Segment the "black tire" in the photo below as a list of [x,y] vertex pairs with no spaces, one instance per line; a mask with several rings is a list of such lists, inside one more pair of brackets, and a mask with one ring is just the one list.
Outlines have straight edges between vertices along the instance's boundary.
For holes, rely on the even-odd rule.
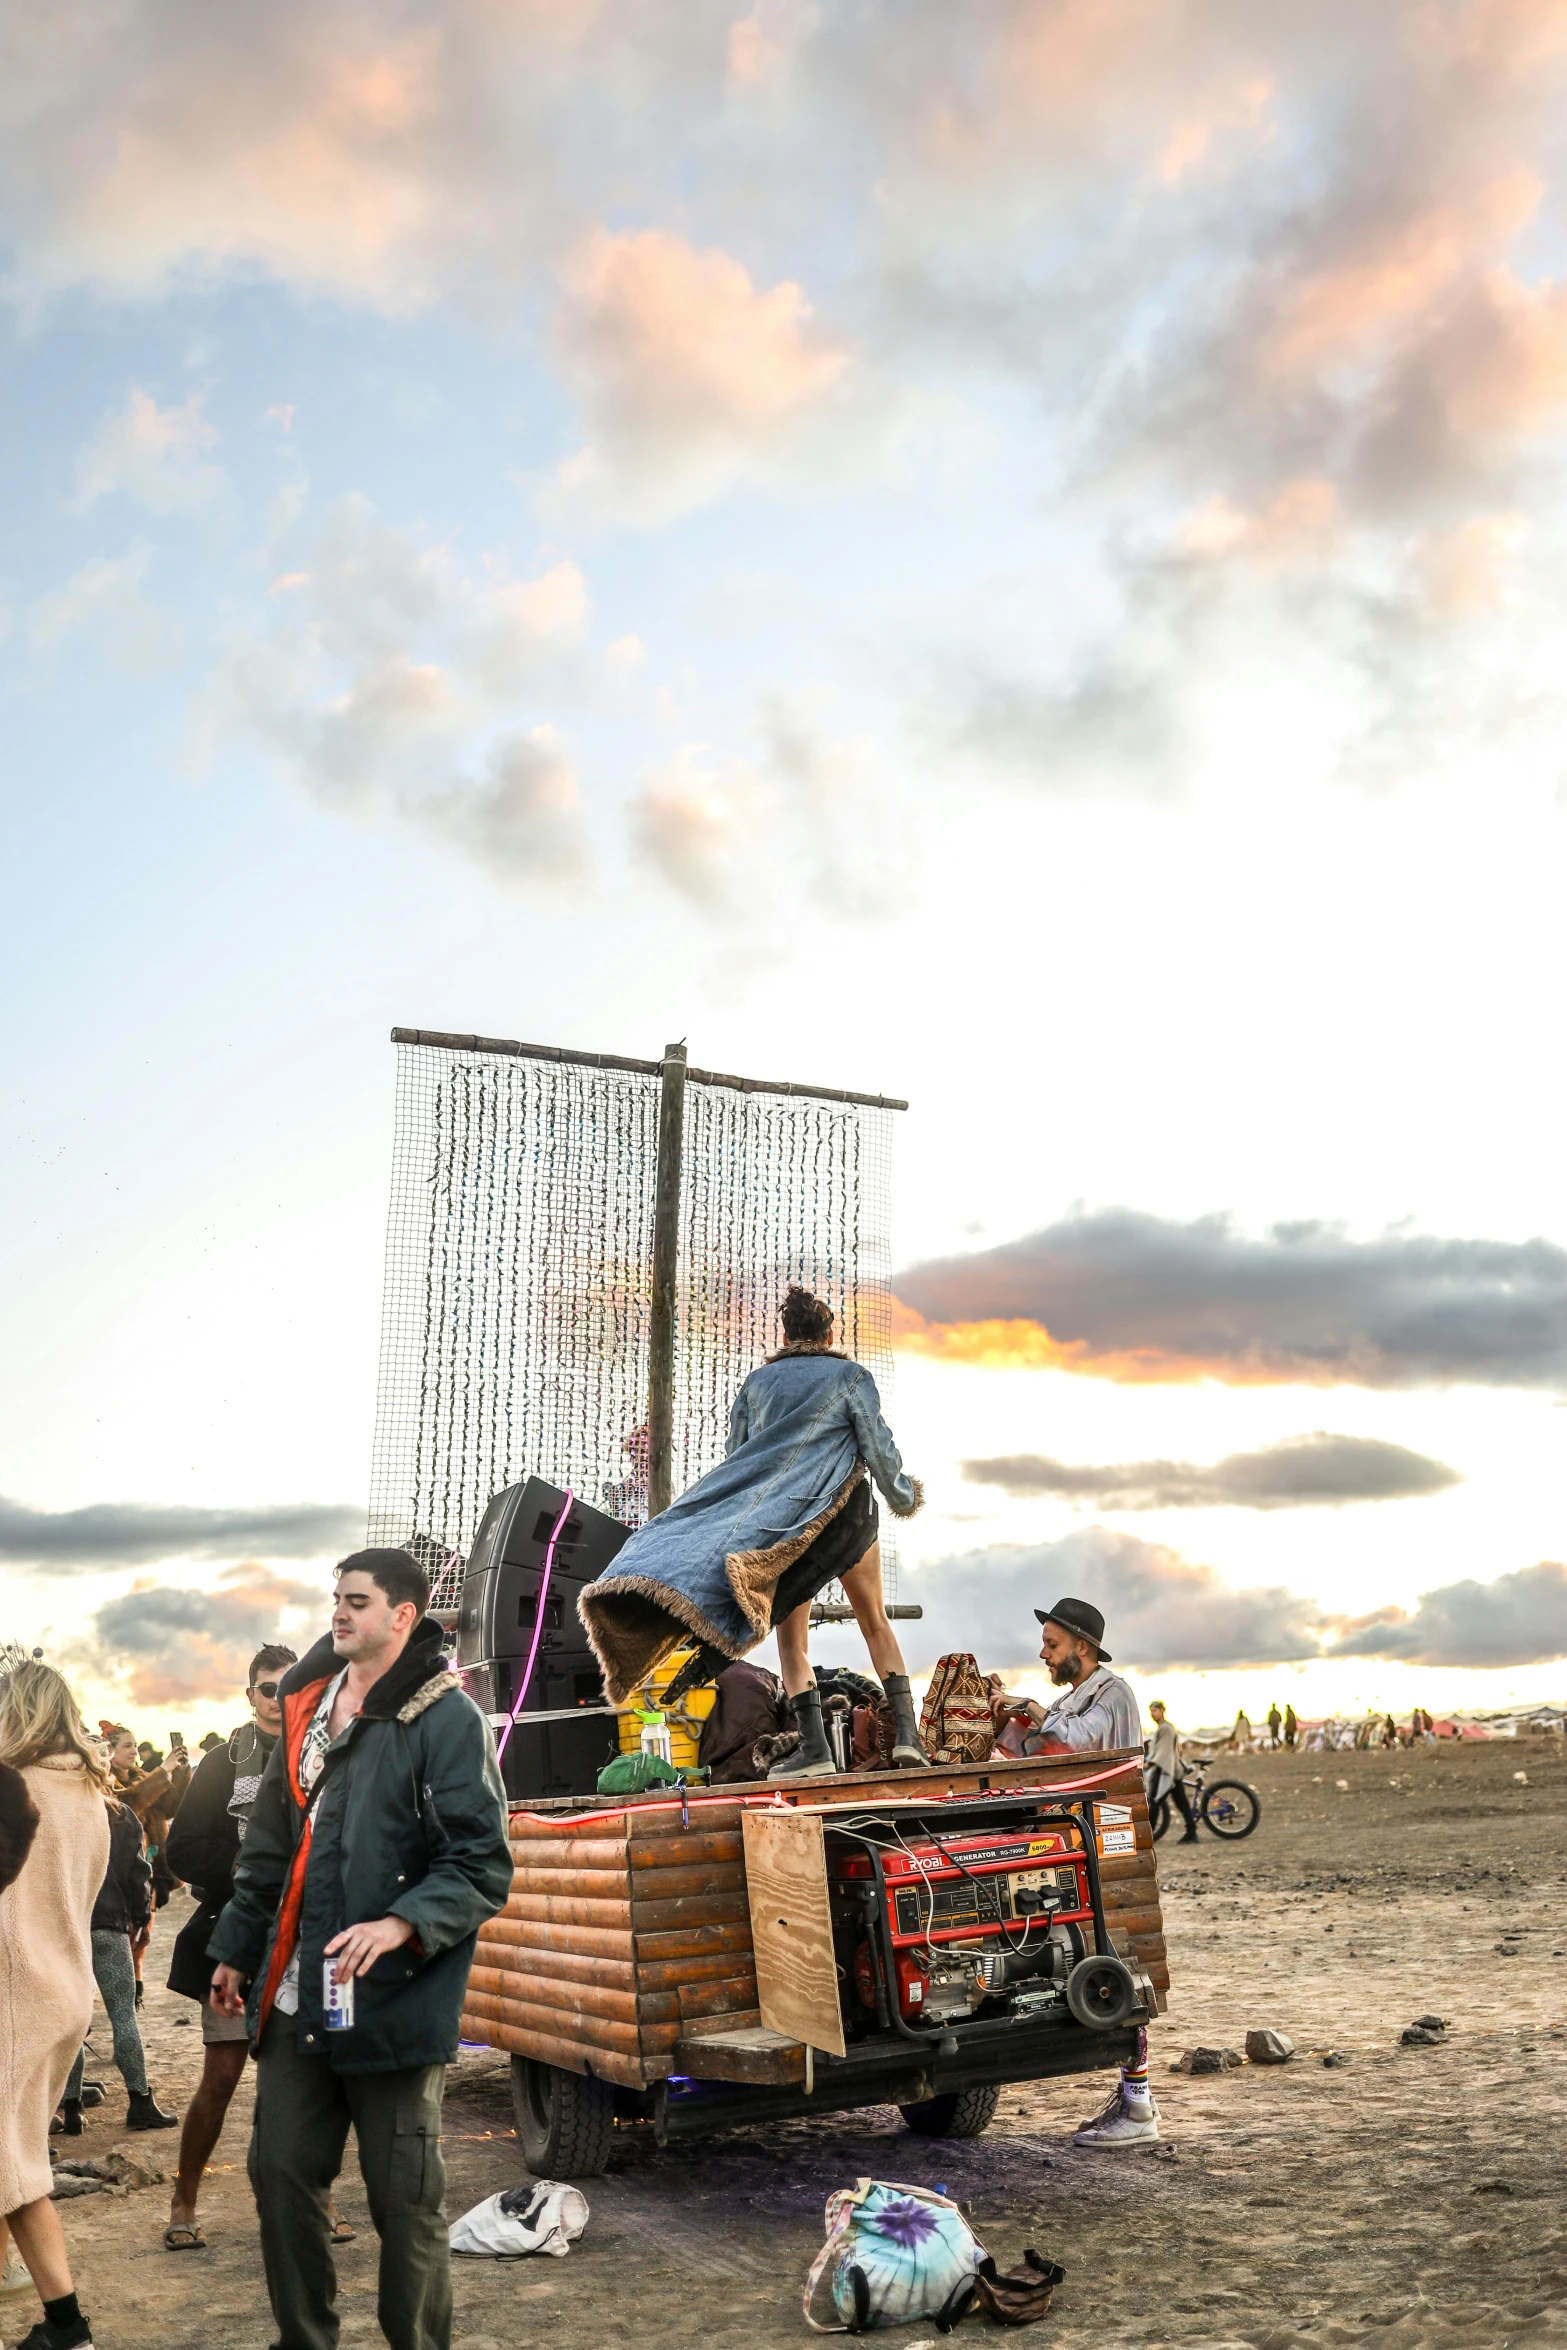
[[1247,1783],[1235,1781],[1216,1781],[1205,1787],[1198,1816],[1214,1834],[1226,1840],[1239,1840],[1251,1834],[1258,1825],[1261,1815],[1260,1799],[1255,1789]]
[[1156,1842],[1164,1836],[1169,1825],[1173,1808],[1168,1795],[1158,1800],[1151,1808],[1149,1816],[1152,1835]]
[[610,2147],[614,2108],[613,2086],[542,2062],[512,2056],[512,2096],[517,2132],[525,2165],[538,2177],[565,2180],[599,2175],[605,2170]]
[[920,2102],[900,2106],[899,2111],[911,2132],[923,2136],[951,2139],[969,2139],[979,2137],[988,2127],[996,2114],[1000,2092],[999,2083],[961,2091],[944,2093]]
[[1066,1999],[1071,2013],[1080,2024],[1089,2029],[1113,2029],[1123,2025],[1140,2006],[1139,1987],[1129,1968],[1117,1957],[1107,1955],[1085,1957],[1073,1970],[1066,1983]]

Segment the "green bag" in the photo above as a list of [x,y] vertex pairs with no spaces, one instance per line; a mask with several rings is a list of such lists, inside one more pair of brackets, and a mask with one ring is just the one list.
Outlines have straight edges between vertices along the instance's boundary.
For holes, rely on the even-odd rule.
[[615,1796],[639,1795],[655,1789],[681,1784],[681,1774],[676,1768],[655,1754],[638,1751],[616,1756],[597,1774],[596,1789],[599,1794]]

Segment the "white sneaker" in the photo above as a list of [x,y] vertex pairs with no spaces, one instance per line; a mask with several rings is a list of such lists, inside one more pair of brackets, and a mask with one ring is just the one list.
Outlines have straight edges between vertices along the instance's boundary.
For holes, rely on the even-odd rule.
[[32,2280],[13,2244],[8,2246],[7,2253],[0,2275],[0,2302],[8,2302],[36,2292]]
[[1119,2082],[1102,2111],[1081,2125],[1071,2141],[1075,2146],[1120,2148],[1156,2142],[1159,2138],[1159,2111],[1150,2091],[1139,2095]]

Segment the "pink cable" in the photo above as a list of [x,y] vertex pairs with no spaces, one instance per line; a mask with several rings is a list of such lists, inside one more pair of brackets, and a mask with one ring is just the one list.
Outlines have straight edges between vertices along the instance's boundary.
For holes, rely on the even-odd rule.
[[[622,1804],[594,1812],[546,1815],[518,1806],[509,1807],[510,1819],[537,1820],[557,1828],[568,1818],[573,1830],[581,1825],[651,1809],[660,1809],[679,1797],[673,1794],[660,1801]],[[1082,1793],[1129,1774],[1137,1765],[1129,1759],[1072,1782],[1055,1782],[1035,1787],[1012,1785],[988,1791],[994,1795],[1033,1794],[1049,1795]],[[694,1810],[703,1805],[728,1804],[747,1809],[762,1806],[791,1808],[782,1795],[740,1797],[718,1793],[701,1796],[689,1791],[689,1807]],[[843,1798],[842,1808],[876,1809],[874,1798]],[[986,1798],[976,1795],[969,1799],[982,1802]]]
[[562,1509],[549,1538],[544,1557],[543,1575],[536,1606],[535,1630],[524,1674],[508,1720],[497,1745],[497,1760],[504,1756],[507,1744],[529,1687],[542,1633],[546,1602],[558,1538],[569,1514],[574,1496],[568,1489]]

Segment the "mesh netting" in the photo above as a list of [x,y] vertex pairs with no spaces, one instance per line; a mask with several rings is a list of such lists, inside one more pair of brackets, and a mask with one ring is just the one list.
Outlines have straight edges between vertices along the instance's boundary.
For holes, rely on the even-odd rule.
[[[437,1577],[437,1602],[450,1601],[486,1502],[502,1487],[535,1473],[635,1526],[647,1511],[646,1403],[659,1091],[658,1076],[491,1052],[400,1043],[368,1540],[411,1546]],[[674,1488],[680,1492],[723,1455],[731,1401],[748,1372],[778,1345],[777,1306],[793,1280],[832,1303],[839,1345],[869,1368],[886,1397],[890,1375],[890,1111],[804,1096],[752,1093],[691,1078],[686,1089],[676,1313]],[[890,1592],[897,1574],[892,1521],[882,1512],[882,1553]]]

